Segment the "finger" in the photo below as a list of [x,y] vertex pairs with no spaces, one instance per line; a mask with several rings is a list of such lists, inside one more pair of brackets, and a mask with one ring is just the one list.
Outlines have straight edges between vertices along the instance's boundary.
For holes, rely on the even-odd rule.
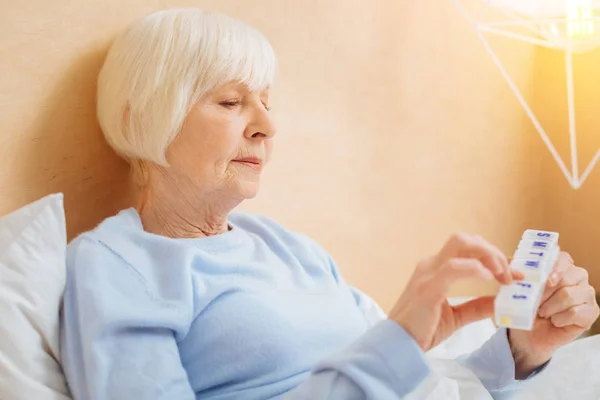
[[474,238],[476,242],[490,253],[490,256],[482,259],[483,264],[488,267],[493,265],[497,270],[499,267],[499,272],[496,276],[499,282],[506,284],[512,283],[513,275],[507,258],[500,249],[479,236],[475,236]]
[[510,274],[507,260],[504,254],[497,248],[479,237],[465,234],[454,234],[446,243],[438,255],[438,265],[442,265],[446,260],[454,258],[473,258],[477,259],[483,264],[485,268],[492,272],[493,274],[500,283],[507,284],[512,281],[512,275]]
[[510,266],[513,260],[513,258],[512,257],[508,257],[507,260],[509,267],[509,269],[512,274],[512,276],[513,280],[522,281],[525,277],[525,276],[521,271],[511,268]]
[[494,276],[479,260],[472,258],[454,258],[449,260],[436,272],[435,277],[432,281],[432,290],[436,291],[436,293],[445,295],[452,284],[459,279],[474,278],[488,281],[494,278]]
[[558,290],[564,287],[572,286],[576,286],[588,282],[589,276],[588,272],[584,268],[578,267],[573,267],[566,272],[563,276],[562,280],[557,284],[553,286],[547,285],[544,290],[540,304],[542,304],[549,298]]
[[521,271],[515,270],[511,268],[512,276],[513,280],[521,281],[524,280],[525,276]]
[[590,285],[580,285],[576,286],[563,287],[558,290],[539,307],[538,315],[543,318],[549,318],[570,308],[581,304],[593,302],[595,297],[595,291]]
[[572,257],[568,253],[564,252],[560,252],[554,265],[551,273],[549,277],[548,282],[550,286],[556,286],[566,273],[570,269],[575,266]]
[[596,305],[582,304],[570,308],[560,313],[553,315],[550,320],[554,326],[561,328],[574,325],[584,329],[589,329],[598,316],[598,311]]
[[454,315],[456,329],[459,329],[471,323],[484,319],[492,317],[494,313],[494,296],[486,296],[484,297],[480,297],[459,305],[452,307],[454,311],[453,315]]

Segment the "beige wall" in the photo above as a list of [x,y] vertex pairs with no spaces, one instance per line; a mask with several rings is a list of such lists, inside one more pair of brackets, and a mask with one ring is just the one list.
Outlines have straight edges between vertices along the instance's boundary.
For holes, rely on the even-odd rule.
[[[572,190],[553,159],[544,151],[544,168],[543,181],[547,228],[561,232],[561,245],[572,254],[577,264],[587,268],[593,285],[600,291],[600,247],[598,243],[600,236],[600,164],[596,167],[580,189]],[[533,102],[537,114],[546,127],[549,135],[567,166],[571,169],[565,69],[565,53],[558,51],[539,49],[536,53],[534,69],[536,73],[532,83]],[[600,68],[600,51],[574,56],[574,73],[578,152],[580,175],[585,170],[600,146],[600,138],[599,131],[600,121],[598,110],[600,106],[600,82],[597,78]]]
[[[392,306],[418,259],[436,250],[455,229],[482,234],[510,254],[524,228],[544,226],[544,179],[549,168],[541,142],[468,25],[447,1],[279,0],[162,1],[138,0],[0,0],[0,215],[48,192],[65,191],[70,235],[89,228],[105,216],[128,204],[126,167],[103,145],[94,114],[94,79],[112,35],[137,16],[167,6],[196,6],[224,11],[255,25],[270,38],[280,57],[281,73],[272,104],[279,126],[275,159],[265,175],[261,196],[241,208],[268,214],[291,228],[308,233],[332,252],[347,280],[373,296],[385,308]],[[531,47],[504,41],[494,41],[516,79],[529,93],[535,52]],[[478,294],[492,289],[463,283],[453,294]]]

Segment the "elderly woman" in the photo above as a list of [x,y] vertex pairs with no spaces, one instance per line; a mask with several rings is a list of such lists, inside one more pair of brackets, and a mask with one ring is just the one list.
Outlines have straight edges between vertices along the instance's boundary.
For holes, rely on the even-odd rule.
[[[269,93],[277,62],[269,42],[254,29],[229,17],[190,8],[157,12],[136,22],[112,44],[98,81],[98,117],[108,143],[129,162],[140,192],[137,207],[126,209],[74,240],[68,247],[68,277],[62,317],[62,363],[74,398],[83,400],[118,399],[387,399],[403,398],[421,384],[431,371],[424,353],[467,323],[491,316],[494,299],[483,297],[456,308],[445,301],[450,284],[461,278],[495,279],[504,284],[520,278],[497,248],[478,237],[460,234],[452,236],[438,253],[421,261],[388,317],[367,296],[345,282],[331,256],[310,238],[289,230],[264,216],[231,213],[243,200],[256,196],[262,171],[270,159],[276,129],[269,113]],[[496,398],[513,395],[522,381],[541,371],[557,348],[573,340],[597,318],[598,310],[585,270],[575,267],[569,256],[562,254],[548,285],[533,332],[500,329],[481,349],[460,359]]]

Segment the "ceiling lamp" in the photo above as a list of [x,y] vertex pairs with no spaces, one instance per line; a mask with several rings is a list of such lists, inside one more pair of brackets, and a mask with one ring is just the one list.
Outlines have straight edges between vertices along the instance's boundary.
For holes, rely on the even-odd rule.
[[[578,189],[587,178],[600,158],[600,150],[597,151],[590,163],[581,175],[579,174],[578,161],[572,58],[574,53],[588,52],[600,47],[600,0],[481,0],[482,10],[476,15],[469,14],[459,0],[451,0],[457,8],[473,26],[477,35],[537,130],[564,175],[573,189]],[[570,146],[571,156],[571,170],[568,169],[543,128],[483,33],[494,34],[544,47],[562,50],[565,54]],[[489,18],[493,9],[494,18]]]

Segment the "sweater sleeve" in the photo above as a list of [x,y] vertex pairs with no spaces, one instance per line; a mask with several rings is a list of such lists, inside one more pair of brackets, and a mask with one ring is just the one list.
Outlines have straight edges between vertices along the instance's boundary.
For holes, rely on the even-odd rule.
[[384,320],[377,323],[353,345],[319,362],[306,380],[282,398],[289,400],[311,399],[316,400],[400,399],[404,398],[419,386],[428,377],[429,367],[423,353],[414,340],[396,323],[390,320]]
[[530,375],[526,380],[515,380],[515,364],[508,340],[507,332],[506,328],[501,328],[486,342],[478,350],[460,357],[457,360],[472,371],[479,379],[495,400],[507,400],[512,398],[532,382],[535,376],[542,372],[549,363],[544,364]]

